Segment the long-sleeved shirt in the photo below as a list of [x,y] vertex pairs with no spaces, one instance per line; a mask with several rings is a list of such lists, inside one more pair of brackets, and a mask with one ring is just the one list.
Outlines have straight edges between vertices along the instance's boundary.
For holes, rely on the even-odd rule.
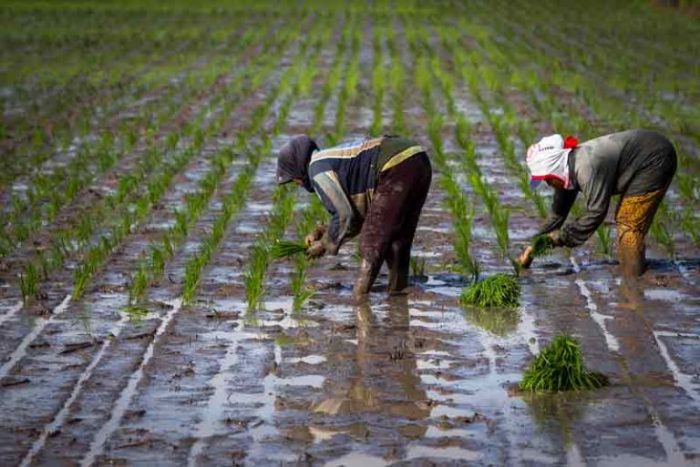
[[[585,142],[569,153],[569,162],[570,178],[575,183],[571,190],[555,189],[550,217],[541,228],[539,234],[547,233],[561,227],[560,236],[563,245],[571,247],[581,245],[591,236],[606,217],[612,195],[620,194],[631,195],[648,193],[668,187],[676,168],[676,155],[672,143],[662,135],[656,132],[647,130],[630,130],[603,136]],[[580,190],[586,199],[586,212],[575,220],[565,221]]]
[[385,136],[333,147],[313,153],[308,170],[312,186],[326,208],[332,216],[326,236],[328,253],[336,254],[343,242],[359,233],[367,211],[371,203],[374,190],[379,178],[380,173],[399,164],[413,155],[424,152],[423,148],[412,140],[390,136]]

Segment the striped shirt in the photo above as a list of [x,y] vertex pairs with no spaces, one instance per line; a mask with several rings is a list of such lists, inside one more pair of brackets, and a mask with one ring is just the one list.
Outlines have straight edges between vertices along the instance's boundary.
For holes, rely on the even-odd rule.
[[309,177],[314,189],[326,208],[332,216],[328,231],[328,237],[332,243],[328,251],[335,255],[343,241],[358,234],[361,228],[372,198],[380,173],[394,167],[415,154],[424,152],[423,148],[412,140],[391,136],[382,137],[353,142],[314,152],[309,165]]

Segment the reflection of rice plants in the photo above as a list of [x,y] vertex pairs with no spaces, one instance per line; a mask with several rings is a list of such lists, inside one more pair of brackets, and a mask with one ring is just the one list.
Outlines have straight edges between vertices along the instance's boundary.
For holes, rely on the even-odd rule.
[[516,330],[519,320],[519,314],[517,308],[512,307],[504,308],[491,308],[487,309],[476,307],[467,307],[465,311],[467,319],[473,324],[480,327],[493,334],[499,336],[505,336],[512,333]]
[[604,375],[588,371],[584,366],[580,344],[574,339],[568,336],[557,336],[532,362],[524,375],[523,380],[520,384],[521,389],[528,391],[555,391],[596,389],[608,384],[608,380]]
[[520,285],[516,277],[512,275],[500,273],[476,282],[463,290],[459,301],[464,305],[472,305],[483,308],[489,308],[493,307],[504,308],[514,308],[519,305]]

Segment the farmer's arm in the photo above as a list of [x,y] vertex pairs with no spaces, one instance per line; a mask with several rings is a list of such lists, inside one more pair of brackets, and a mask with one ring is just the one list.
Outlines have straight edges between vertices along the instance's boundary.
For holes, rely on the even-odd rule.
[[336,172],[328,171],[317,174],[313,179],[314,188],[322,202],[331,215],[331,220],[323,239],[328,253],[336,255],[341,245],[349,236],[351,226],[355,217],[351,204],[337,178]]
[[582,181],[581,189],[586,199],[586,212],[575,220],[565,223],[560,232],[559,238],[563,246],[574,247],[583,244],[596,230],[604,220],[607,214],[611,198],[614,192],[616,181],[616,167],[611,159],[603,159],[586,169],[587,173],[583,173],[578,178]]
[[537,235],[541,235],[546,234],[560,228],[564,224],[575,201],[579,191],[575,190],[555,189],[551,207],[551,213],[549,217],[541,227]]

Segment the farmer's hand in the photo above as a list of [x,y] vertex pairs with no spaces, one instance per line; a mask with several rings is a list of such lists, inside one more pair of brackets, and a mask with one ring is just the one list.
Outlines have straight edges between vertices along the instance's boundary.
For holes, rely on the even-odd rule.
[[527,269],[531,264],[534,258],[533,253],[534,250],[532,246],[528,246],[517,258],[517,262],[522,268]]
[[317,225],[312,232],[307,235],[304,240],[307,247],[309,247],[315,242],[319,241],[325,233],[328,228],[324,225]]
[[563,246],[563,243],[559,235],[559,231],[553,231],[548,234],[548,236],[552,241],[553,246],[555,247],[559,247]]
[[326,248],[325,243],[319,240],[316,240],[309,245],[306,251],[307,257],[312,258],[318,258],[322,256],[326,253]]

